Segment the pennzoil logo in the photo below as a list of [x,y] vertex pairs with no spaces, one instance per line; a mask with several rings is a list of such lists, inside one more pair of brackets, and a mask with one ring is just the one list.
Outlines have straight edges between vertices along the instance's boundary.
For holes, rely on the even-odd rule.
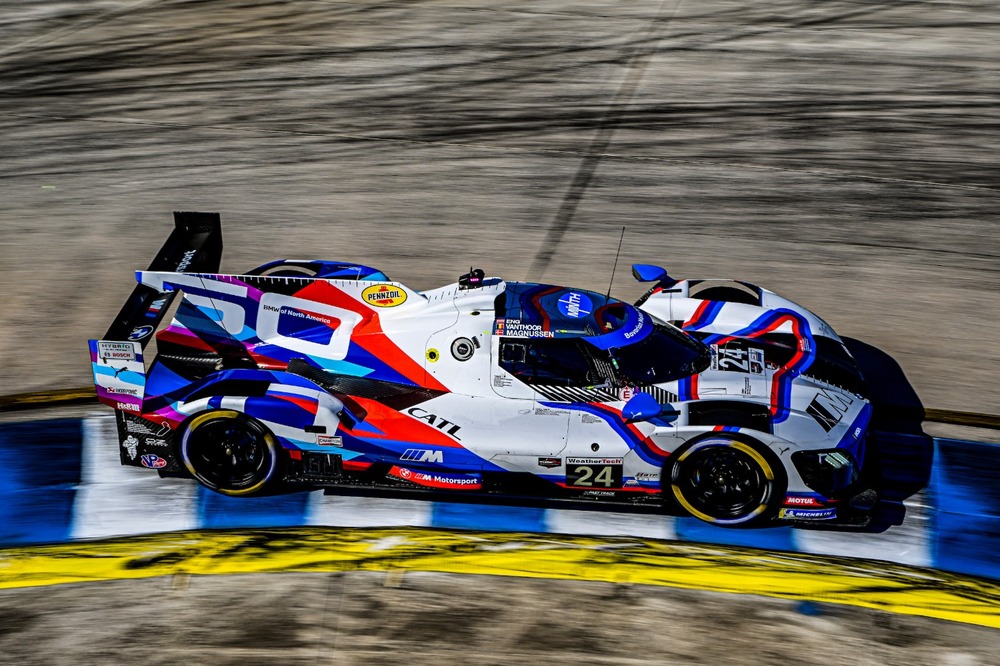
[[395,285],[379,284],[365,288],[361,295],[363,300],[368,304],[377,307],[395,307],[404,303],[407,299],[407,293],[401,288]]

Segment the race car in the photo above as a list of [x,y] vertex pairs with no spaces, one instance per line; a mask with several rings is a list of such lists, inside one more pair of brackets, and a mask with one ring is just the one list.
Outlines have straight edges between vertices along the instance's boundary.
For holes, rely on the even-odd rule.
[[659,266],[634,265],[633,277],[651,286],[635,305],[593,291],[501,279],[474,268],[450,285],[419,292],[366,265],[322,260],[279,260],[239,274],[219,274],[223,243],[218,213],[175,213],[175,228],[105,335],[89,343],[97,397],[116,412],[122,464],[157,470],[163,476],[190,476],[213,491],[234,497],[277,492],[290,488],[326,488],[328,492],[431,493],[479,500],[581,502],[617,507],[662,507],[722,526],[856,521],[877,499],[861,475],[872,408],[859,367],[834,331],[812,312],[768,290],[741,281],[673,279]]

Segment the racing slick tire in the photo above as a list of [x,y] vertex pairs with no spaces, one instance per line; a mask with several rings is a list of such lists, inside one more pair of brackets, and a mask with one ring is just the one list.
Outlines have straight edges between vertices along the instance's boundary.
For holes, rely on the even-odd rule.
[[179,440],[179,455],[185,467],[195,479],[208,488],[229,496],[244,496],[258,493],[280,476],[279,471],[281,465],[280,448],[273,434],[258,421],[242,413],[231,410],[212,410],[195,415],[185,426]]
[[726,527],[757,525],[773,520],[782,503],[787,485],[787,479],[784,469],[773,452],[752,438],[719,433],[707,436],[688,445],[677,453],[664,476],[669,476],[673,497],[684,510],[705,522]]

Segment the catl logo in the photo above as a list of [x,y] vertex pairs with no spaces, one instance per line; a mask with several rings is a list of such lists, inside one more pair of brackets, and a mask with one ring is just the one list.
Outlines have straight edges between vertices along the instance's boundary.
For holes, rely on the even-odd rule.
[[381,284],[368,287],[362,291],[362,299],[370,305],[378,307],[393,307],[403,304],[407,299],[407,295],[405,291],[399,287],[392,285]]

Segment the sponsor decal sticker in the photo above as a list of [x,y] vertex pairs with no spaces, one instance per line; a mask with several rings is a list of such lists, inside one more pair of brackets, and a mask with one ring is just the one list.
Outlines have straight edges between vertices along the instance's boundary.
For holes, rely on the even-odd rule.
[[98,341],[98,355],[101,360],[117,360],[132,361],[136,360],[136,354],[134,346],[127,342]]
[[559,299],[557,303],[557,307],[560,313],[569,318],[577,319],[585,317],[591,313],[593,308],[592,302],[588,296],[579,292],[571,291]]
[[131,460],[135,460],[137,453],[137,449],[139,442],[137,438],[129,434],[122,443],[123,449],[124,447]]
[[117,402],[117,409],[127,411],[139,412],[140,410],[139,406],[134,404],[130,403]]
[[168,461],[154,454],[144,454],[140,460],[142,465],[148,468],[158,469],[166,466]]
[[395,466],[389,470],[389,476],[397,478],[425,487],[441,489],[464,490],[476,490],[482,488],[482,477],[477,474],[461,474],[427,473]]
[[630,331],[625,333],[624,336],[627,340],[629,340],[640,333],[643,327],[645,321],[645,317],[641,311],[638,311],[638,318],[636,326]]
[[197,254],[197,250],[189,250],[184,253],[176,269],[177,273],[184,272],[190,266]]
[[557,457],[538,457],[538,465],[545,468],[553,468],[560,467],[562,464],[561,458]]
[[802,496],[788,495],[785,499],[785,504],[789,506],[823,507],[824,506],[817,498],[810,496]]
[[494,328],[494,335],[513,337],[538,338],[552,338],[556,335],[551,331],[539,324],[527,323],[520,320],[499,318],[496,321]]
[[282,306],[279,308],[273,308],[270,306],[265,306],[265,310],[276,309],[280,317],[290,317],[300,319],[319,324],[335,329],[341,324],[341,321],[335,317],[287,306]]
[[438,361],[440,357],[440,352],[435,348],[429,348],[426,352],[426,358],[429,362],[434,363]]
[[163,421],[158,428],[154,429],[152,425],[142,420],[136,420],[132,418],[127,418],[125,422],[127,432],[148,435],[153,435],[159,437],[165,437],[171,430],[167,421]]
[[340,436],[335,436],[319,434],[317,437],[317,444],[321,446],[328,446],[343,447],[343,438]]
[[457,435],[461,427],[439,416],[429,413],[425,410],[419,407],[414,407],[407,410],[407,413],[417,419],[425,421],[429,424],[446,433],[455,439],[461,441],[461,438]]
[[364,302],[375,307],[395,307],[404,303],[407,299],[407,293],[401,288],[397,286],[384,284],[380,284],[370,286],[363,290],[361,295]]
[[585,490],[582,494],[589,497],[614,497],[615,493],[613,491],[605,490]]
[[734,341],[722,346],[714,344],[709,346],[712,354],[710,369],[714,370],[755,374],[764,374],[764,359],[763,350],[756,348],[749,348],[743,341]]
[[601,458],[595,457],[593,458],[567,458],[567,464],[604,464],[619,465],[623,464],[623,458]]
[[154,330],[152,326],[146,325],[134,327],[128,337],[128,340],[133,341],[139,341],[148,337]]
[[415,462],[438,463],[443,463],[443,452],[438,450],[422,449],[407,449],[401,456],[400,460]]
[[779,513],[779,518],[807,520],[820,520],[835,517],[836,509],[831,508],[818,510],[814,509],[783,508]]
[[586,488],[623,488],[623,458],[566,458],[566,483],[567,487]]
[[167,299],[165,297],[154,300],[149,306],[147,310],[147,314],[155,314],[159,313],[162,308],[165,304]]

